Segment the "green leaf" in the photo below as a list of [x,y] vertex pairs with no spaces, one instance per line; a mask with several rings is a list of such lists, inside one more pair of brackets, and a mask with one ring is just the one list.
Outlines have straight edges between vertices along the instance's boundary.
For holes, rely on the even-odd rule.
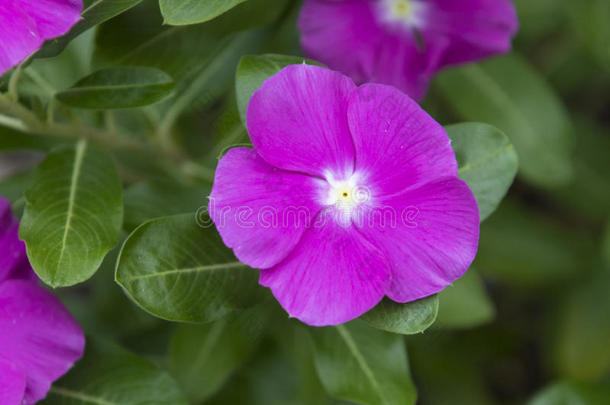
[[561,7],[568,18],[570,24],[580,42],[582,47],[588,51],[598,60],[599,64],[606,72],[610,72],[610,53],[608,39],[610,36],[610,27],[607,22],[610,18],[610,4],[605,0],[591,0],[584,2],[573,2],[565,0],[561,2]]
[[603,239],[602,246],[602,256],[605,262],[606,267],[610,270],[610,221],[606,226],[606,228]]
[[25,171],[8,177],[0,177],[0,196],[14,203],[18,200],[22,199],[25,191],[31,180],[31,171]]
[[373,327],[390,332],[408,335],[411,334],[421,333],[433,324],[437,316],[439,305],[438,295],[434,295],[416,301],[404,304],[394,302],[385,298],[375,307],[359,318]]
[[477,270],[471,268],[462,278],[458,280],[452,285],[447,287],[439,294],[440,304],[438,317],[435,326],[443,328],[471,328],[485,323],[493,319],[495,312],[494,306],[487,294],[482,279],[476,271]]
[[468,183],[477,201],[481,221],[487,218],[497,207],[507,192],[515,177],[518,167],[518,159],[513,146],[503,133],[490,125],[475,123],[464,123],[446,127],[449,136],[459,165],[459,177]]
[[590,275],[586,281],[568,294],[562,295],[561,301],[557,304],[559,311],[556,325],[551,334],[555,339],[554,352],[555,363],[559,372],[563,376],[580,380],[596,380],[601,378],[610,371],[610,321],[610,301],[608,297],[608,290],[610,286],[610,271],[602,268]]
[[437,77],[437,83],[444,97],[463,120],[471,121],[486,122],[499,128],[510,138],[519,156],[521,174],[529,181],[542,187],[555,187],[567,184],[572,177],[571,153],[573,141],[571,125],[564,106],[544,79],[519,56],[513,54],[490,60],[479,65],[472,64],[461,68],[447,71]]
[[151,219],[165,216],[196,212],[199,207],[207,206],[209,189],[200,187],[187,187],[174,182],[157,180],[137,183],[128,188],[124,193],[125,217],[124,228],[131,231],[144,222]]
[[206,325],[180,325],[176,330],[171,340],[169,355],[169,368],[192,402],[201,403],[221,388],[233,372],[243,365],[257,348],[264,329],[268,313],[264,305],[260,305],[242,312],[233,319],[221,319]]
[[538,286],[547,288],[551,285],[566,281],[573,277],[577,277],[581,270],[589,265],[594,254],[592,243],[589,235],[574,227],[566,225],[555,218],[533,210],[528,205],[507,199],[496,213],[482,224],[476,263],[476,268],[484,275],[507,282],[514,286]]
[[321,381],[328,393],[334,397],[368,405],[406,405],[415,404],[416,392],[410,377],[407,355],[402,337],[374,329],[359,321],[334,327],[309,328],[314,346],[314,363]]
[[185,25],[201,23],[211,20],[226,12],[246,0],[159,0],[161,12],[164,18],[164,23],[171,25]]
[[121,183],[112,161],[108,156],[94,149],[84,141],[79,141],[75,146],[62,148],[50,153],[35,171],[30,184],[25,193],[26,205],[20,229],[20,236],[26,243],[28,257],[35,271],[44,282],[54,287],[73,285],[86,280],[95,273],[107,252],[117,243],[120,234],[123,212]]
[[163,319],[187,322],[204,323],[218,319],[234,311],[246,308],[255,304],[262,290],[257,285],[258,272],[237,261],[230,250],[226,248],[215,230],[209,226],[209,222],[197,224],[199,219],[193,213],[152,220],[138,227],[129,237],[123,246],[117,265],[115,279],[132,299],[148,312]]
[[81,79],[70,88],[56,94],[56,98],[62,102],[73,107],[92,109],[115,109],[139,107],[155,103],[168,96],[174,87],[173,79],[160,69],[146,67],[123,67],[119,68],[110,68],[97,71]]
[[47,41],[41,50],[34,57],[51,57],[60,54],[70,41],[88,29],[112,18],[135,6],[143,0],[84,0],[84,8],[81,14],[82,18],[68,33],[63,36]]
[[188,403],[177,384],[166,372],[149,362],[112,343],[88,337],[84,356],[69,373],[53,384],[47,397],[40,405],[89,405],[93,404],[104,405],[133,405],[137,404],[156,405],[187,405]]
[[607,385],[578,382],[572,382],[566,381],[552,384],[536,395],[532,400],[528,402],[528,405],[607,405],[610,397],[610,389]]
[[262,84],[269,77],[277,73],[283,68],[292,64],[301,64],[306,63],[308,64],[319,65],[319,63],[300,57],[292,56],[269,54],[264,55],[249,55],[243,56],[237,68],[236,77],[236,95],[239,112],[242,121],[245,125],[246,121],[245,117],[248,104],[252,95]]

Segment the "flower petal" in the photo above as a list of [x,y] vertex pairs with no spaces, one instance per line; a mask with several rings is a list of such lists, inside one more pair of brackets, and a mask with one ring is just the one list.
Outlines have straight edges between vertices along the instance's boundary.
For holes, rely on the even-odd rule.
[[10,203],[6,200],[0,197],[0,282],[6,279],[24,279],[35,280],[36,277],[32,270],[27,257],[24,243],[19,239],[18,234],[19,224],[17,220],[13,215],[11,211]]
[[83,5],[81,0],[36,0],[35,2],[30,0],[14,0],[16,5],[33,19],[38,27],[38,31],[43,40],[54,38],[63,35],[68,32],[73,25],[81,19],[80,15]]
[[306,175],[288,172],[270,166],[251,148],[232,148],[221,160],[217,168],[214,183],[210,197],[209,212],[225,244],[232,249],[239,260],[253,267],[260,268],[268,268],[278,263],[292,251],[309,225],[320,209],[316,202],[318,191],[316,183],[321,180]]
[[466,183],[459,179],[450,177],[438,180],[384,199],[378,203],[375,214],[369,212],[361,226],[361,232],[384,253],[392,267],[392,282],[386,293],[388,297],[397,302],[409,302],[439,292],[464,274],[474,259],[477,249],[479,233],[479,221],[478,208],[474,197]]
[[429,22],[422,30],[422,36],[427,37],[443,37],[450,40],[440,66],[445,66],[465,62],[478,60],[491,55],[509,51],[511,47],[511,39],[516,33],[518,29],[518,20],[515,8],[510,0],[430,0],[426,18]]
[[35,21],[27,15],[24,11],[20,10],[14,2],[10,1],[2,1],[0,4],[0,45],[0,76],[9,69],[17,65],[32,53],[39,49],[43,42],[43,40],[40,35]]
[[307,0],[301,11],[298,23],[301,33],[301,44],[308,56],[324,63],[331,68],[343,72],[353,78],[356,83],[373,82],[382,83],[394,86],[405,92],[415,99],[421,98],[426,91],[431,77],[437,71],[448,42],[441,37],[419,38],[424,43],[420,45],[413,32],[403,27],[388,26],[381,18],[377,3],[359,0],[339,1]]
[[371,309],[382,299],[389,280],[389,266],[381,252],[365,239],[354,226],[344,227],[338,224],[331,213],[322,212],[312,227],[306,231],[301,241],[291,255],[273,268],[261,271],[260,284],[271,288],[274,295],[291,317],[295,317],[312,326],[334,325],[346,322],[359,316]]
[[260,89],[255,92],[250,101],[247,112],[247,125],[252,142],[260,156],[270,164],[282,169],[323,176],[329,171],[337,177],[349,176],[353,172],[354,160],[354,152],[347,122],[347,102],[350,94],[355,88],[354,83],[347,77],[327,69],[303,64],[289,66],[265,81]]
[[84,347],[84,336],[79,326],[60,302],[50,293],[31,281],[10,280],[0,283],[0,351],[0,357],[11,363],[26,375],[25,404],[32,404],[46,396],[52,382],[65,373],[82,355]]
[[24,397],[26,381],[23,372],[10,363],[0,357],[0,404],[7,405],[21,405]]
[[450,140],[442,126],[433,119],[414,101],[404,94],[392,87],[378,84],[367,84],[358,88],[351,97],[348,110],[348,119],[356,151],[356,171],[360,177],[364,177],[372,196],[393,194],[418,184],[428,182],[440,177],[457,176],[457,162],[450,144]]
[[377,49],[385,34],[381,26],[375,22],[373,9],[369,3],[361,1],[332,1],[306,0],[300,12],[298,26],[301,32],[301,43],[306,54],[314,59],[321,61],[333,69],[346,73],[358,83],[367,82],[377,63],[375,56]]

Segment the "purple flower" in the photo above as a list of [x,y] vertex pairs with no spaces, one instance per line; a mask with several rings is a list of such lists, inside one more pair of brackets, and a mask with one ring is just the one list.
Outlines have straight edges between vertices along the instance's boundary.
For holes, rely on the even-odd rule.
[[82,9],[82,0],[1,0],[0,5],[0,75],[18,64],[40,48],[45,40],[54,38],[65,34],[80,18],[80,13]]
[[307,55],[351,76],[358,83],[372,81],[395,86],[417,100],[425,94],[431,76],[445,66],[477,60],[487,56],[508,51],[511,46],[511,37],[517,32],[518,22],[515,10],[510,0],[306,0],[299,18],[299,25],[302,35],[302,45]]
[[46,396],[52,382],[61,376],[82,356],[85,342],[82,330],[63,306],[52,294],[38,285],[38,280],[31,268],[26,256],[24,243],[18,239],[18,221],[13,216],[8,202],[0,197],[0,405],[26,405],[35,403]]
[[210,199],[209,212],[224,242],[243,263],[261,269],[260,283],[268,287],[291,316],[315,326],[339,324],[359,316],[374,307],[386,295],[396,302],[408,302],[436,293],[464,274],[474,258],[478,245],[479,219],[476,202],[468,186],[457,177],[457,163],[446,132],[410,98],[391,86],[368,84],[358,87],[346,76],[321,67],[292,64],[265,81],[251,99],[247,113],[247,126],[255,149],[237,148],[229,150],[219,163]]

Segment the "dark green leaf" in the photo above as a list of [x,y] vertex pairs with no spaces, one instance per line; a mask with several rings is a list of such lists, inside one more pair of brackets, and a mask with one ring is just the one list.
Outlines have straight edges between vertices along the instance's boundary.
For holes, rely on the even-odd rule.
[[131,231],[144,222],[150,219],[172,215],[196,212],[199,207],[206,206],[209,189],[198,187],[189,187],[168,181],[149,181],[135,184],[124,191],[125,218],[124,225],[125,229]]
[[449,136],[459,165],[459,177],[468,183],[477,201],[481,221],[487,218],[496,208],[508,190],[517,172],[518,160],[514,147],[503,133],[490,125],[475,123],[464,123],[446,127]]
[[50,57],[58,55],[70,42],[74,38],[90,28],[102,23],[123,12],[135,6],[143,0],[85,0],[82,14],[82,19],[64,36],[47,41],[41,50],[34,56],[39,57]]
[[372,328],[361,322],[356,321],[348,324],[322,328],[310,328],[314,346],[314,360],[317,372],[323,385],[329,394],[335,397],[369,405],[408,405],[415,404],[416,392],[410,377],[407,354],[402,336],[391,334]]
[[434,295],[416,301],[404,304],[394,302],[385,298],[374,308],[362,316],[361,319],[376,328],[399,334],[410,334],[421,333],[434,323],[437,316],[439,305],[438,295]]
[[555,362],[561,375],[580,380],[595,380],[601,378],[610,371],[610,312],[610,301],[607,296],[610,288],[610,270],[602,268],[593,273],[586,282],[576,288],[558,303],[558,321],[552,335],[555,339]]
[[116,268],[116,280],[133,300],[153,315],[170,320],[201,323],[209,322],[220,318],[229,313],[251,306],[256,302],[261,291],[257,285],[258,272],[237,261],[230,250],[225,247],[215,229],[209,227],[209,222],[199,224],[195,214],[187,214],[152,220],[137,228],[129,237],[123,246]]
[[435,326],[446,328],[471,328],[487,322],[494,318],[495,310],[493,304],[486,293],[483,281],[476,271],[477,270],[471,268],[463,277],[445,289],[439,294],[440,304],[439,312]]
[[448,71],[438,77],[437,82],[444,96],[463,120],[485,122],[494,125],[505,133],[513,143],[519,156],[521,174],[529,181],[544,187],[554,187],[564,185],[572,178],[572,166],[570,160],[572,145],[572,130],[565,108],[544,79],[521,58],[514,54],[493,59],[479,65],[469,65],[465,67]]
[[171,25],[186,25],[206,22],[217,17],[246,0],[159,0],[161,12],[164,18],[164,23]]
[[219,389],[234,371],[238,369],[250,356],[258,346],[265,324],[268,313],[264,304],[242,312],[232,319],[222,319],[206,325],[181,325],[175,331],[171,341],[169,356],[169,369],[183,388],[192,402],[201,403]]
[[112,343],[88,338],[84,357],[77,364],[68,374],[53,384],[46,399],[41,402],[42,405],[89,405],[93,404],[104,405],[188,405],[187,401],[179,389],[177,384],[168,374],[149,362]]
[[277,73],[283,68],[292,64],[320,64],[302,57],[270,54],[265,55],[251,55],[243,56],[237,68],[236,77],[236,95],[239,113],[243,123],[246,124],[246,112],[249,101],[253,93],[262,85],[263,81]]
[[56,94],[58,100],[73,107],[93,109],[114,109],[140,107],[158,102],[169,95],[174,85],[170,76],[158,69],[146,67],[123,67],[121,68],[111,68],[100,70],[80,80],[70,88]]
[[505,200],[498,211],[482,224],[478,250],[475,266],[483,274],[515,285],[544,287],[564,281],[579,274],[580,270],[587,267],[593,254],[593,247],[589,236],[578,229],[565,225],[551,217],[535,211],[522,203],[517,203],[513,200]]
[[94,274],[106,254],[118,242],[122,221],[123,212],[121,183],[113,164],[109,157],[91,147],[84,141],[80,141],[73,147],[61,148],[49,154],[36,170],[30,184],[25,193],[26,204],[19,235],[26,243],[28,256],[35,271],[44,282],[54,287],[72,285],[86,280]]
[[610,389],[607,385],[578,382],[558,382],[546,388],[529,401],[527,405],[607,405],[610,398]]

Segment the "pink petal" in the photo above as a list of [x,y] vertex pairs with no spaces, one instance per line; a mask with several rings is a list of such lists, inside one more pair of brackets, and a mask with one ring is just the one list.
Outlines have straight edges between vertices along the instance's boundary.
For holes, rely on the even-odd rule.
[[209,212],[225,244],[232,249],[239,260],[253,267],[260,268],[269,268],[284,259],[294,248],[301,238],[304,231],[320,210],[320,206],[316,204],[318,191],[316,183],[321,180],[305,175],[283,171],[267,164],[254,150],[247,148],[232,148],[221,160],[217,168],[214,183],[210,197]]
[[290,65],[265,81],[260,89],[256,91],[250,101],[247,112],[247,124],[251,140],[260,156],[270,164],[282,169],[323,176],[330,171],[337,177],[349,176],[353,171],[354,153],[348,126],[346,113],[348,99],[355,86],[350,79],[338,73],[320,67],[304,65]]
[[439,292],[464,274],[474,259],[477,249],[479,233],[479,221],[478,208],[474,197],[466,183],[459,179],[450,177],[438,180],[378,201],[377,209],[395,213],[392,217],[369,214],[361,232],[384,253],[392,267],[392,282],[386,293],[388,297],[397,302],[409,302]]
[[25,249],[25,245],[18,237],[19,224],[17,220],[13,215],[11,211],[10,203],[6,200],[0,197],[0,283],[4,280],[9,278],[14,279],[24,279],[35,280],[36,278],[27,258]]
[[450,144],[450,140],[442,126],[421,109],[417,103],[401,92],[389,86],[374,84],[367,84],[360,87],[351,97],[348,110],[348,119],[356,151],[356,172],[363,177],[368,185],[375,188],[370,195],[392,194],[421,183],[448,176],[457,176],[457,165],[454,153]]
[[0,357],[0,404],[7,405],[21,405],[24,397],[26,381],[23,372],[18,369],[13,365]]
[[0,6],[0,76],[9,69],[17,65],[31,54],[40,48],[43,42],[38,30],[37,23],[23,11],[18,8],[12,1],[1,1]]
[[9,69],[17,65],[39,49],[44,41],[65,34],[80,18],[80,13],[82,9],[82,0],[6,0],[0,2],[0,75]]
[[312,326],[336,325],[354,319],[374,307],[382,299],[389,280],[389,266],[383,255],[352,226],[344,227],[338,224],[331,214],[322,212],[312,227],[306,231],[301,241],[291,255],[273,268],[261,271],[260,284],[271,288],[274,295],[291,317],[295,317]]
[[12,280],[0,283],[0,353],[0,357],[12,364],[26,375],[25,404],[32,404],[45,397],[52,383],[72,367],[73,363],[81,357],[84,349],[84,336],[79,326],[60,302],[52,294],[30,281]]
[[302,46],[308,56],[322,62],[331,68],[343,72],[353,78],[356,83],[373,82],[388,84],[396,87],[416,99],[421,98],[427,89],[429,81],[438,68],[449,41],[440,37],[423,38],[423,45],[419,45],[415,36],[411,31],[384,26],[375,11],[376,4],[370,1],[356,0],[339,1],[307,0],[302,8],[298,23],[301,33]]
[[441,36],[447,38],[450,42],[443,57],[441,64],[443,66],[478,60],[488,56],[509,51],[511,47],[511,40],[518,30],[518,20],[515,8],[510,0],[431,0],[427,17],[429,21],[421,32],[425,36]]
[[301,10],[298,21],[298,26],[301,32],[301,43],[306,54],[314,59],[322,61],[331,68],[345,73],[352,77],[358,84],[367,80],[378,64],[375,55],[378,47],[382,41],[385,34],[383,29],[374,20],[373,9],[369,3],[358,0],[335,1],[335,2],[311,0],[306,0]]
[[36,23],[39,33],[43,40],[54,38],[66,34],[74,24],[75,24],[81,19],[80,15],[83,7],[82,0],[14,0],[16,5],[33,19]]

